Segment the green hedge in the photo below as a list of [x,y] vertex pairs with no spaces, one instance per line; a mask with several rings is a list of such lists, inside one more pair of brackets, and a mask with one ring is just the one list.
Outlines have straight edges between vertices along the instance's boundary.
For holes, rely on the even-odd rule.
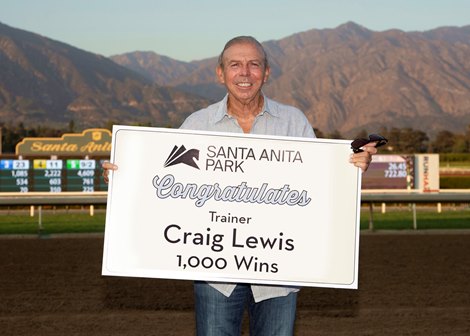
[[469,162],[470,164],[470,153],[439,153],[439,159],[441,163],[452,162]]
[[470,176],[447,176],[445,177],[440,177],[440,189],[470,189]]

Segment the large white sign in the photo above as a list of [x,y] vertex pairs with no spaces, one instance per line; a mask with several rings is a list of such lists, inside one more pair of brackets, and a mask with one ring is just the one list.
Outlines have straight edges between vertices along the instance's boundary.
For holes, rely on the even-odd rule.
[[361,171],[348,162],[351,153],[350,141],[220,133],[141,127],[115,126],[113,130],[111,161],[118,165],[118,170],[110,173],[102,275],[165,278],[342,288],[357,288],[359,248],[359,229]]

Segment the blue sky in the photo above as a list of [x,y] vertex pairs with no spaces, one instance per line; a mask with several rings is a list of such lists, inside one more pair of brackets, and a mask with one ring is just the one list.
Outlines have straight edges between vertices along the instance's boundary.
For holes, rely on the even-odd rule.
[[106,56],[139,50],[150,51],[184,61],[201,59],[217,55],[227,40],[238,35],[252,35],[261,41],[276,40],[305,30],[332,28],[349,21],[353,21],[371,30],[380,31],[394,28],[406,31],[422,31],[444,26],[462,26],[470,24],[470,0],[286,0],[241,0],[235,1],[213,0],[134,0],[130,1],[114,0],[0,0],[0,22],[70,44],[79,48]]

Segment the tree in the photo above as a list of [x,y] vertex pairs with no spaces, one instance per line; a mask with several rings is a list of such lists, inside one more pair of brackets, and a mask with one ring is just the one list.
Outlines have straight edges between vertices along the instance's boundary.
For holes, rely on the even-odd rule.
[[325,138],[325,137],[324,133],[320,130],[316,128],[314,128],[314,132],[317,138]]
[[17,128],[12,126],[8,126],[10,127],[5,127],[3,128],[4,132],[3,137],[3,144],[2,149],[3,153],[14,153],[15,151],[16,144],[20,141],[20,136],[18,135]]
[[457,134],[454,139],[454,143],[451,149],[452,153],[463,153],[468,152],[469,148],[464,134]]
[[464,137],[466,144],[466,148],[467,146],[466,152],[470,152],[470,123],[468,126],[467,124],[467,128],[466,131],[464,135]]
[[334,130],[333,132],[327,135],[327,138],[334,139],[344,139],[340,132],[338,130]]
[[368,138],[369,135],[365,129],[362,129],[361,131],[357,133],[354,137],[354,139],[363,138]]
[[2,141],[2,153],[14,153],[16,149],[16,145],[25,137],[57,137],[61,136],[65,131],[61,129],[56,129],[39,125],[34,128],[26,128],[22,122],[16,125],[6,125],[2,124],[1,126],[3,130]]
[[73,119],[69,121],[68,128],[68,132],[70,133],[74,133],[75,131],[75,123]]
[[394,153],[422,153],[427,152],[429,139],[426,133],[420,130],[416,130],[412,128],[407,128],[401,129],[393,127],[390,131],[386,128],[381,128],[380,133],[389,140],[387,147]]
[[455,143],[455,135],[451,132],[447,130],[443,130],[438,133],[437,134],[434,140],[431,144],[432,151],[438,153],[448,153],[452,152],[452,149]]
[[400,135],[399,142],[400,152],[405,153],[423,153],[427,151],[429,139],[425,132],[411,128],[400,129]]

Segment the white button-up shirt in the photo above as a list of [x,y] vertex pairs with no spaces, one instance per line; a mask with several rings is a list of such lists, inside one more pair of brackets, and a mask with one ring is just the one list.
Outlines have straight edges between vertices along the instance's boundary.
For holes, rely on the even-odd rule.
[[[278,103],[264,96],[264,105],[261,111],[256,118],[250,131],[251,134],[259,134],[314,138],[315,136],[313,129],[303,112],[294,107]],[[244,133],[242,129],[235,118],[228,114],[227,105],[228,94],[221,101],[193,113],[184,121],[180,128],[183,129],[240,133]],[[275,297],[285,296],[292,292],[299,290],[299,287],[266,285],[258,285],[252,284],[251,288],[255,302],[257,302]],[[213,287],[228,297],[236,287],[236,283],[209,282],[209,285]]]

